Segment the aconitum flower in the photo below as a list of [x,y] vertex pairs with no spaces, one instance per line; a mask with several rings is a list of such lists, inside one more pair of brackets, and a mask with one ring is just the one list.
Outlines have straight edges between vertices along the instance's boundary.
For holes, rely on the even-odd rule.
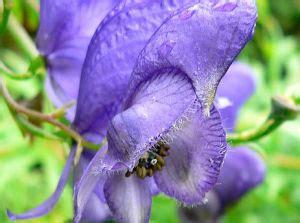
[[[104,17],[115,7],[122,1],[120,0],[46,0],[41,0],[40,5],[40,24],[37,36],[37,45],[40,52],[45,58],[47,66],[48,74],[46,80],[46,87],[48,95],[53,103],[58,107],[60,107],[69,102],[77,99],[78,90],[81,71],[88,45],[97,27]],[[68,110],[68,117],[71,121],[74,117],[75,111],[75,107]]]
[[[247,42],[251,39],[256,19],[256,8],[253,0],[233,1],[211,1],[205,0],[198,4],[194,1],[183,0],[173,1],[148,1],[124,1],[105,18],[100,24],[89,45],[81,76],[76,114],[73,124],[74,128],[88,140],[99,144],[105,136],[108,142],[93,158],[75,189],[75,222],[79,222],[87,204],[99,186],[99,182],[103,183],[104,198],[114,218],[120,222],[148,222],[152,196],[159,190],[185,204],[201,203],[206,192],[211,189],[216,182],[226,150],[225,135],[218,112],[212,104],[218,84],[233,61]],[[57,191],[50,198],[51,206],[43,205],[43,214],[50,210],[58,198],[62,184],[60,184]],[[11,218],[19,219],[23,216],[10,214]],[[30,215],[39,216],[41,212]]]
[[[187,205],[201,204],[205,194],[213,187],[217,180],[226,149],[225,135],[218,112],[212,104],[218,83],[234,59],[252,35],[256,17],[256,8],[252,1],[240,1],[235,3],[196,4],[178,11],[166,20],[154,34],[140,53],[132,71],[128,70],[127,56],[128,50],[132,51],[135,45],[130,44],[135,37],[130,31],[148,26],[143,23],[133,25],[125,19],[140,21],[142,12],[147,13],[141,4],[134,5],[101,24],[91,42],[82,74],[77,111],[74,124],[80,132],[91,140],[99,137],[99,127],[109,122],[106,134],[108,151],[104,154],[98,154],[94,157],[75,190],[75,222],[79,222],[82,211],[91,192],[100,180],[104,180],[104,196],[114,218],[119,222],[148,222],[151,208],[151,186],[154,182],[160,191]],[[129,84],[122,78],[131,73]]]
[[[263,181],[265,174],[265,164],[257,153],[246,147],[238,147],[236,148],[230,148],[224,160],[224,164],[221,170],[218,182],[214,188],[207,195],[207,202],[204,204],[193,208],[179,207],[179,213],[183,223],[189,223],[204,222],[202,223],[218,222],[224,211],[240,199],[246,193],[258,185]],[[227,129],[227,131],[231,132],[235,130],[238,112],[244,104],[254,92],[255,87],[253,71],[247,65],[240,63],[236,63],[231,66],[220,84],[217,92],[216,103],[221,114],[224,125]],[[239,89],[239,93],[237,94],[234,89]]]

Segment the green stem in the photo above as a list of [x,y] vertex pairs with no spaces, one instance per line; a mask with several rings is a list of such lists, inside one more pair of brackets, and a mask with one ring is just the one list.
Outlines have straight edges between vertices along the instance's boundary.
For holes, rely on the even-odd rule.
[[12,79],[19,80],[29,79],[29,78],[33,77],[33,74],[32,73],[27,71],[28,72],[16,74],[11,71],[7,66],[0,61],[0,74],[3,75],[4,75]]
[[97,150],[103,145],[94,144],[87,141],[81,137],[82,136],[69,127],[58,121],[50,115],[41,113],[27,108],[20,105],[15,101],[9,93],[3,80],[2,81],[0,77],[0,89],[5,100],[7,104],[10,108],[12,110],[16,113],[18,114],[22,114],[34,120],[45,122],[57,127],[74,139],[78,144],[80,144],[84,147],[86,147],[92,149]]
[[44,64],[44,61],[42,56],[39,56],[31,60],[28,68],[26,72],[20,73],[16,73],[14,72],[7,66],[1,61],[0,62],[0,74],[4,75],[10,78],[17,80],[22,80],[31,78],[38,75],[43,76],[44,76],[46,72]]
[[2,47],[0,53],[0,59],[3,64],[9,69],[11,73],[20,73],[27,69],[28,69],[28,59],[20,57],[16,52],[10,49]]
[[7,30],[16,43],[30,60],[34,59],[35,58],[39,55],[38,51],[32,39],[25,30],[19,23],[16,18],[12,15],[10,15],[8,23]]
[[293,120],[297,118],[299,114],[300,110],[299,105],[298,107],[292,99],[281,96],[273,96],[272,99],[272,108],[268,117],[258,128],[240,133],[231,133],[227,134],[227,141],[232,144],[238,144],[257,140],[267,135],[278,128],[280,126],[286,121]]
[[285,122],[282,120],[278,120],[274,118],[268,118],[263,124],[256,129],[249,130],[239,133],[231,133],[227,134],[227,141],[231,144],[238,144],[253,141],[260,139],[267,135],[276,129],[282,124]]
[[54,140],[62,140],[63,138],[57,136],[49,132],[45,131],[45,130],[34,125],[24,118],[16,114],[15,119],[22,128],[26,129],[26,130],[34,135]]
[[3,6],[2,19],[0,23],[0,33],[2,33],[5,29],[7,25],[9,17],[11,12],[12,6],[12,0],[3,0]]
[[36,13],[39,13],[40,9],[38,2],[34,0],[27,0],[26,2],[31,8],[35,10]]
[[50,115],[54,118],[56,119],[64,117],[66,115],[66,111],[72,107],[76,104],[76,101],[74,100],[72,101],[71,101],[68,103],[57,109],[53,112]]

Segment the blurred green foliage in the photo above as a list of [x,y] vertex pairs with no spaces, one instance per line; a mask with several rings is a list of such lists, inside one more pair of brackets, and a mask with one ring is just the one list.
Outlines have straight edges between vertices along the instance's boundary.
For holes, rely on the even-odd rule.
[[[239,59],[252,65],[256,73],[257,85],[256,93],[242,110],[239,119],[239,131],[255,127],[261,123],[267,115],[270,108],[270,99],[272,95],[292,93],[300,90],[300,1],[296,0],[257,0],[259,11],[259,18],[255,36],[253,40],[240,55]],[[18,213],[35,206],[44,200],[54,190],[65,161],[67,145],[60,142],[51,141],[36,137],[24,137],[9,112],[2,98],[0,100],[0,223],[9,222],[5,213],[7,206]],[[287,123],[267,137],[248,145],[263,155],[267,165],[267,175],[264,183],[249,193],[236,205],[229,210],[224,217],[223,222],[228,223],[236,222],[243,223],[269,222],[276,223],[296,223],[300,221],[300,119],[293,122]],[[38,0],[13,0],[12,13],[24,26],[30,35],[34,36],[38,26]],[[5,31],[0,38],[0,59],[7,62],[8,67],[15,72],[23,72],[28,65],[27,61]],[[175,201],[162,195],[154,198],[151,220],[152,223],[170,222],[175,223],[179,222],[176,211],[177,205]],[[55,209],[48,215],[39,219],[27,221],[25,222],[51,222],[56,223],[67,222],[72,217],[72,191],[71,184],[69,184]],[[41,91],[43,82],[39,77],[24,81],[9,80],[8,85],[15,98],[20,101],[31,100],[39,94],[46,95]],[[52,110],[47,100],[43,105],[43,110]]]

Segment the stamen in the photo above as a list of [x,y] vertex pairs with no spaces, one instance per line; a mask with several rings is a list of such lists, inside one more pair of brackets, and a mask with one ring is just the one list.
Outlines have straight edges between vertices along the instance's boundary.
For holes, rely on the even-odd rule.
[[152,177],[154,172],[153,169],[148,169],[147,172],[147,176]]
[[157,162],[157,159],[152,159],[150,163],[152,163],[150,164],[154,166]]
[[158,171],[162,170],[162,166],[160,164],[156,164],[154,167],[154,170]]
[[136,172],[136,174],[139,178],[143,179],[147,176],[152,177],[156,171],[160,171],[164,168],[165,162],[164,157],[168,156],[169,154],[170,147],[167,145],[160,142],[159,143],[148,151],[140,158],[138,163],[136,167],[131,171],[127,171],[125,174],[126,177],[130,177],[132,174]]
[[165,161],[161,156],[157,156],[156,158],[158,163],[162,165],[163,167],[165,165]]

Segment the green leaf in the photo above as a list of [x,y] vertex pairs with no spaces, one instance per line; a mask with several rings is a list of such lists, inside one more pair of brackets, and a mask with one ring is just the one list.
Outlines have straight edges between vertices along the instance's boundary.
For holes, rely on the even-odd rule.
[[4,3],[3,5],[3,9],[1,18],[0,23],[0,34],[4,31],[6,27],[8,22],[9,16],[10,15],[13,4],[12,0],[4,0],[3,3]]

